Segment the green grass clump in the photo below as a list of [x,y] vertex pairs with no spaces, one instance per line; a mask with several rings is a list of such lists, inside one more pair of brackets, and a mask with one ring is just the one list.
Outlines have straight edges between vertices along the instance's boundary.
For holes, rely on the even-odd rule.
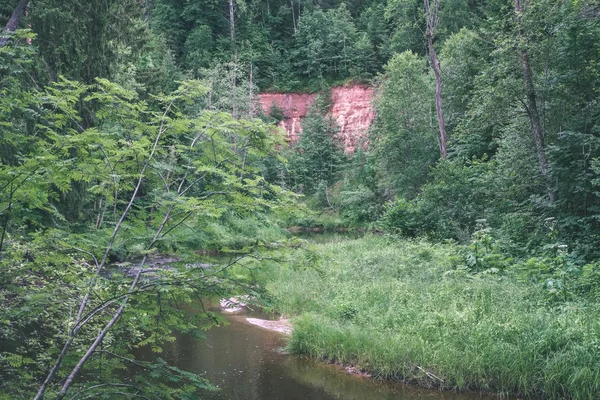
[[521,281],[507,272],[501,274],[494,272],[474,274],[466,268],[456,246],[368,236],[363,238],[316,245],[312,253],[300,254],[293,262],[270,269],[266,287],[276,306],[283,313],[296,316],[294,332],[289,345],[292,351],[346,364],[357,365],[380,378],[417,382],[423,385],[459,390],[480,390],[530,397],[587,399],[596,398],[600,392],[600,311],[596,303],[577,301],[550,304],[541,286]]

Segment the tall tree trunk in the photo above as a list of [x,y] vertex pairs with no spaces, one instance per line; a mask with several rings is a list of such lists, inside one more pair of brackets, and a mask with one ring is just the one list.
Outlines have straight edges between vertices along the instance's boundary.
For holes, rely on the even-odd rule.
[[250,64],[249,86],[249,103],[248,116],[250,120],[254,117],[254,101],[253,80],[253,65],[252,60]]
[[424,0],[427,24],[426,33],[428,48],[429,60],[435,75],[436,89],[436,111],[440,134],[440,151],[442,159],[447,159],[447,135],[445,122],[443,114],[442,95],[442,86],[440,68],[440,64],[433,43],[435,37],[435,33],[439,20],[438,11],[439,13],[439,0],[433,0],[433,10],[429,0]]
[[231,70],[231,88],[232,92],[231,96],[232,104],[232,112],[233,118],[237,120],[239,116],[238,110],[237,89],[237,84],[238,62],[237,51],[234,55],[234,58]]
[[235,119],[239,118],[238,117],[237,102],[237,68],[238,60],[237,49],[235,39],[235,21],[234,4],[234,0],[229,0],[230,24],[230,29],[231,43],[234,55],[233,65],[232,70],[232,83],[231,81],[232,89],[232,114]]
[[[21,17],[22,17],[29,2],[29,0],[20,0],[15,9],[12,15],[4,28],[3,33],[10,32],[14,32],[17,28],[19,24]],[[0,48],[7,44],[9,39],[6,37],[2,37],[0,40]]]
[[229,0],[229,4],[230,22],[230,32],[232,45],[236,44],[235,43],[235,29],[234,8],[234,0]]
[[429,37],[428,41],[430,60],[435,76],[436,88],[436,92],[435,96],[436,100],[436,111],[440,134],[440,149],[441,155],[444,160],[447,158],[447,135],[444,117],[443,115],[442,94],[442,87],[440,69],[440,64],[435,50],[433,46],[433,42],[431,37]]
[[[536,92],[527,50],[522,48],[520,51],[520,59],[526,91],[526,109],[530,122],[534,138],[539,167],[546,184],[548,196],[551,201],[555,201],[555,195],[549,183],[549,171],[547,159],[545,152],[544,139],[544,130],[541,122],[537,105]],[[525,33],[521,25],[521,14],[522,10],[520,0],[514,0],[514,5],[516,20],[519,27],[518,35],[520,40],[525,37]]]
[[293,23],[294,34],[298,33],[297,32],[297,29],[295,13],[294,8],[294,1],[292,0],[290,0],[291,6],[292,17]]
[[6,208],[4,218],[4,223],[2,228],[2,232],[0,238],[0,254],[2,251],[10,219],[10,215],[12,208],[13,202],[13,198],[15,191],[13,188],[13,184],[11,183],[10,191],[9,202],[7,209]]
[[[251,60],[250,66],[249,85],[248,111],[248,119],[251,120],[254,116],[254,104],[253,81],[253,65]],[[247,148],[247,140],[244,146],[243,155],[240,176],[240,180],[243,180],[244,170],[246,165],[248,149]]]

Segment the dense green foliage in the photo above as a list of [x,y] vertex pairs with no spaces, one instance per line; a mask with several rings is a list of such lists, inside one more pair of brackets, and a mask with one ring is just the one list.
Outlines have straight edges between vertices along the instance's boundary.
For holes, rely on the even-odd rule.
[[353,77],[369,78],[379,70],[387,58],[387,25],[382,18],[383,11],[378,2],[367,0],[352,1],[344,3],[339,1],[267,0],[234,1],[234,41],[232,42],[231,16],[228,1],[202,0],[187,2],[168,0],[156,0],[151,8],[151,25],[154,31],[164,37],[171,48],[180,66],[194,75],[202,76],[202,69],[231,61],[234,51],[239,62],[254,65],[256,80],[260,88],[279,90],[303,89],[307,83],[313,89],[321,88],[329,83]]
[[[72,398],[197,398],[199,390],[212,388],[201,376],[174,368],[159,357],[163,342],[173,340],[173,329],[201,336],[201,331],[221,321],[217,314],[185,312],[192,300],[227,295],[250,287],[234,266],[251,267],[272,242],[286,238],[273,220],[274,210],[284,211],[292,198],[278,186],[268,184],[260,174],[263,159],[272,155],[283,142],[272,126],[254,118],[240,119],[209,104],[219,95],[225,97],[226,89],[192,80],[169,82],[155,76],[166,76],[178,67],[167,62],[151,67],[151,60],[168,60],[168,53],[160,55],[160,39],[138,59],[131,47],[123,51],[123,59],[101,49],[129,39],[111,29],[121,29],[112,12],[134,24],[141,22],[136,15],[117,8],[121,2],[107,2],[101,11],[93,5],[88,28],[72,23],[65,25],[60,38],[44,33],[46,41],[59,40],[65,47],[36,42],[35,35],[20,31],[12,35],[9,45],[0,47],[0,150],[0,330],[1,398]],[[54,29],[53,13],[64,16],[88,12],[77,3],[40,2],[31,11],[32,27],[41,32]],[[198,251],[237,251],[227,265],[207,263]],[[134,348],[148,346],[158,355],[153,363],[133,360]],[[162,254],[171,254],[182,262],[160,268]],[[104,28],[116,38],[99,37],[98,48],[89,37]],[[63,52],[71,45],[81,51],[70,59]],[[123,369],[131,371],[128,380],[123,382]],[[90,84],[64,78],[62,73]],[[140,49],[152,43],[136,42]],[[121,85],[104,78],[120,80]]]
[[[486,220],[507,256],[525,258],[538,255],[545,247],[558,243],[568,246],[570,260],[578,265],[598,259],[600,246],[600,208],[598,160],[600,74],[597,67],[600,56],[596,44],[600,39],[600,28],[594,3],[560,2],[542,0],[523,5],[516,15],[512,3],[441,2],[439,31],[434,44],[439,54],[442,84],[441,96],[449,139],[447,160],[440,161],[433,74],[427,64],[425,39],[419,32],[424,24],[420,2],[388,1],[383,15],[389,22],[387,40],[389,58],[375,82],[377,93],[374,104],[377,115],[370,132],[368,153],[360,155],[356,161],[341,159],[330,170],[346,171],[317,191],[309,191],[323,210],[335,209],[351,224],[359,224],[415,237],[427,237],[434,240],[452,239],[465,243],[469,241],[479,220]],[[305,176],[315,160],[290,165],[290,177]],[[556,235],[550,239],[544,232],[548,220],[555,221]],[[302,140],[321,146],[319,139],[307,135]],[[327,201],[319,201],[318,193],[327,193]],[[310,184],[316,188],[320,183],[315,176]],[[536,140],[536,117],[541,138]],[[373,12],[373,5],[362,13]]]
[[[393,233],[405,237],[458,244],[439,247],[421,243],[376,239],[320,247],[304,259],[301,255],[285,269],[273,269],[266,280],[276,308],[298,317],[290,348],[337,362],[357,364],[381,377],[408,380],[448,388],[506,392],[529,397],[558,398],[593,398],[598,388],[597,319],[597,263],[600,256],[600,167],[599,60],[600,24],[596,2],[559,2],[542,0],[528,3],[494,2],[440,2],[440,22],[435,42],[441,64],[444,113],[449,136],[447,160],[440,160],[433,74],[427,66],[424,11],[420,2],[389,1],[385,4],[387,61],[376,80],[375,119],[369,138],[369,151],[342,160],[330,169],[341,171],[331,183],[310,182],[317,190],[307,191],[310,204],[322,210],[325,218],[335,209],[348,225]],[[298,145],[298,163],[290,164],[289,177],[304,176],[315,161],[304,158]],[[321,140],[307,135],[301,139],[321,148]]]
[[[497,1],[445,0],[424,2],[439,5],[439,24],[429,47],[425,34],[427,14],[420,0],[168,0],[124,1],[37,0],[28,3],[15,32],[2,31],[0,45],[0,398],[31,397],[41,388],[38,398],[97,397],[195,398],[208,384],[200,377],[173,368],[160,359],[148,364],[131,360],[133,347],[147,345],[158,353],[173,329],[191,333],[219,322],[215,314],[182,312],[193,299],[260,290],[250,278],[273,243],[286,237],[281,226],[370,229],[396,236],[319,247],[316,253],[296,253],[289,268],[269,267],[265,285],[279,310],[300,315],[291,346],[298,351],[360,365],[383,377],[415,380],[448,388],[492,390],[533,397],[592,398],[598,385],[597,353],[600,239],[600,7],[597,1]],[[375,120],[363,147],[353,155],[343,154],[330,112],[329,88],[353,81],[375,86]],[[319,92],[297,142],[287,146],[276,125],[285,115],[275,108],[264,116],[256,95],[263,90]],[[232,265],[203,267],[198,252],[235,252]],[[441,160],[437,107],[441,102],[448,135],[448,158]],[[5,25],[21,0],[0,3],[0,27]],[[442,85],[437,93],[431,54],[433,47],[439,56]],[[182,261],[160,269],[147,267],[166,253]],[[132,383],[122,384],[120,370],[137,366]]]
[[[207,90],[194,81],[185,82],[173,94],[155,97],[156,111],[121,87],[100,78],[91,86],[64,80],[26,98],[17,111],[35,118],[32,124],[8,121],[3,149],[13,148],[4,158],[1,171],[3,222],[1,257],[2,304],[0,336],[10,344],[0,356],[8,374],[3,378],[3,393],[35,393],[44,373],[58,360],[57,378],[66,378],[68,371],[79,372],[76,364],[83,353],[90,352],[91,358],[83,359],[85,371],[100,373],[59,391],[78,390],[109,398],[117,386],[125,393],[140,393],[153,398],[186,398],[207,384],[199,377],[171,368],[161,362],[140,365],[149,376],[140,375],[133,384],[121,389],[116,371],[129,363],[131,347],[148,345],[158,353],[162,342],[170,340],[172,328],[191,332],[218,321],[209,314],[187,315],[179,308],[200,296],[214,296],[242,283],[229,277],[227,268],[192,267],[200,261],[194,251],[212,245],[221,248],[228,245],[248,254],[250,242],[257,246],[258,225],[250,231],[237,221],[242,217],[252,219],[284,203],[285,197],[281,189],[266,183],[252,166],[258,158],[268,155],[278,135],[270,135],[270,128],[259,121],[234,120],[231,114],[197,109],[198,100]],[[176,252],[186,263],[166,269],[148,267],[147,260],[155,254]],[[83,118],[75,106],[94,111],[86,116],[96,123],[86,130],[79,123]],[[218,220],[223,229],[236,232],[234,241],[210,231]],[[108,265],[108,260],[142,259],[126,269]],[[59,392],[50,376],[48,392]],[[279,232],[263,238],[272,240],[282,238]],[[166,382],[179,382],[177,391]],[[130,338],[126,341],[115,340],[118,336]],[[92,344],[99,337],[102,347]],[[105,335],[97,336],[100,329],[106,329]],[[27,374],[19,373],[26,364]]]
[[339,146],[335,141],[336,127],[333,121],[329,117],[322,116],[316,108],[311,110],[303,122],[303,132],[298,142],[294,145],[289,158],[289,169],[293,172],[289,175],[290,183],[296,191],[309,194],[319,194],[339,179],[345,156]]

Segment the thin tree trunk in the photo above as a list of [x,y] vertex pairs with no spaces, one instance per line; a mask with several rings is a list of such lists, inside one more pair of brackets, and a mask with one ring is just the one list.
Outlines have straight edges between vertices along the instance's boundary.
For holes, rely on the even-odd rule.
[[[111,319],[97,336],[84,355],[79,361],[68,376],[59,393],[57,399],[62,399],[66,395],[76,376],[92,354],[96,351],[97,348],[102,342],[108,332],[120,318],[124,311],[130,299],[136,288],[142,273],[144,265],[147,259],[147,255],[145,255],[139,265],[139,269],[121,305],[113,315]],[[171,205],[165,215],[151,242],[148,247],[148,250],[152,249],[158,240],[167,223],[170,219],[174,205]],[[181,184],[178,191],[181,191],[182,186]]]
[[2,229],[2,233],[0,237],[0,253],[1,253],[3,248],[5,237],[10,219],[8,212],[10,212],[10,207],[12,206],[12,202],[9,206],[9,209],[4,217],[5,217],[4,222]]
[[[142,273],[144,265],[147,259],[147,255],[145,255],[139,265],[139,269],[121,305],[113,315],[111,319],[97,336],[84,355],[70,373],[62,387],[57,397],[59,400],[64,398],[78,373],[90,357],[101,343],[108,332],[121,317],[138,283]],[[171,205],[165,214],[161,223],[147,249],[151,250],[159,239],[166,225],[171,218],[172,213],[175,206]],[[178,197],[184,194],[183,186],[185,181],[185,176],[178,188],[177,193]],[[167,185],[167,191],[169,189]]]
[[436,87],[436,111],[440,134],[440,149],[441,155],[444,160],[447,158],[447,135],[444,117],[443,115],[442,94],[442,84],[438,58],[432,42],[432,38],[428,37],[428,42],[430,58],[435,77]]
[[[70,373],[64,383],[57,397],[58,400],[64,398],[78,373],[97,348],[102,342],[108,332],[121,317],[130,299],[136,288],[142,273],[144,265],[147,259],[147,255],[145,255],[139,265],[139,269],[121,305],[113,315],[113,316],[98,335],[92,344]],[[165,215],[151,242],[147,248],[148,250],[152,249],[160,237],[168,221],[170,220],[174,205],[171,205]],[[178,190],[178,195],[181,195],[182,183]]]
[[6,214],[4,216],[5,218],[2,230],[2,233],[0,237],[0,252],[1,254],[3,248],[4,242],[10,219],[10,215],[12,208],[13,200],[13,196],[15,192],[15,190],[13,190],[13,184],[11,183],[9,202],[8,206],[6,210]]
[[335,212],[337,212],[336,207],[335,209],[330,201],[328,194],[328,189],[326,184],[324,191],[325,197],[328,204],[331,209]]
[[426,30],[426,34],[428,46],[429,60],[434,72],[436,87],[436,111],[440,135],[440,141],[439,139],[441,157],[445,160],[447,157],[447,135],[445,122],[443,114],[442,95],[442,86],[440,68],[440,64],[433,43],[435,37],[435,33],[439,20],[439,0],[433,0],[433,10],[429,0],[424,0],[424,4],[426,15],[427,25]]
[[105,199],[101,198],[100,197],[98,204],[98,212],[95,229],[99,229],[101,226],[103,222],[105,212],[107,208],[108,201],[104,202],[103,200]]
[[[231,74],[231,87],[232,115],[235,120],[239,119],[238,118],[237,91],[237,71],[238,59],[237,48],[235,40],[235,21],[234,4],[234,0],[229,0],[230,22],[230,30],[232,49],[233,47],[234,56]],[[233,146],[234,152],[237,152],[237,133],[234,133],[233,138]]]
[[[549,198],[552,202],[555,200],[555,195],[549,183],[549,171],[547,159],[545,152],[544,139],[545,134],[541,122],[537,105],[536,92],[532,73],[527,51],[524,49],[520,49],[520,60],[523,73],[523,77],[525,85],[526,95],[527,112],[530,122],[534,138],[539,167],[546,184]],[[520,0],[514,0],[514,6],[517,24],[519,25],[519,38],[523,38],[526,34],[521,26],[521,7]]]
[[539,115],[534,85],[529,61],[527,52],[522,51],[520,57],[526,89],[527,105],[527,111],[532,128],[532,132],[534,136],[539,165],[542,174],[545,178],[548,173],[548,166],[544,146],[544,132]]
[[[22,17],[29,2],[29,0],[20,0],[15,9],[12,15],[4,28],[3,33],[8,32],[14,32],[17,28],[19,24],[21,17]],[[0,37],[0,47],[2,47],[8,43],[9,37]]]
[[[143,271],[143,267],[147,259],[147,255],[145,255],[139,265],[139,269],[131,284],[129,289],[123,299],[122,303],[102,330],[96,337],[93,343],[88,348],[83,356],[67,377],[57,397],[59,400],[64,398],[72,385],[76,377],[89,358],[101,344],[106,335],[123,314],[128,303],[138,284]],[[167,224],[171,219],[175,205],[171,205],[167,211],[150,244],[148,245],[147,250],[151,250],[162,236],[163,237],[187,218],[186,216],[174,226],[163,232]],[[198,180],[194,181],[188,187],[184,188],[187,176],[187,171],[177,189],[177,197],[183,196]],[[84,325],[98,312],[105,308],[106,304],[98,309],[92,312],[84,319],[78,318],[82,322],[75,328],[78,330]],[[152,158],[158,142],[158,137],[143,170],[143,172]],[[162,125],[158,132],[163,134],[166,129]],[[213,192],[206,196],[208,197],[213,194],[219,194],[225,192]],[[63,353],[61,353],[61,361],[65,350],[63,347]],[[167,111],[171,108],[172,102],[167,109]],[[135,200],[135,193],[131,198]],[[144,176],[142,172],[140,179]],[[170,189],[166,186],[167,191]],[[166,116],[167,112],[163,115]]]
[[[254,96],[253,89],[253,65],[251,60],[250,66],[249,85],[248,113],[248,117],[251,121],[254,115],[254,104],[253,100]],[[242,161],[240,175],[240,180],[242,180],[244,175],[244,170],[246,165],[248,149],[247,148],[248,141],[247,139],[244,145]]]
[[250,64],[249,86],[249,105],[248,114],[250,120],[254,117],[254,101],[253,80],[253,67],[252,60]]
[[229,0],[229,4],[230,22],[230,32],[232,45],[236,44],[235,43],[235,29],[234,8],[234,0]]
[[[63,399],[66,395],[75,378],[83,366],[101,343],[108,332],[121,316],[129,300],[139,281],[143,269],[140,267],[131,285],[128,293],[120,307],[96,338],[92,345],[88,349],[84,355],[70,373],[56,398],[59,400]],[[146,256],[143,257],[143,263],[146,259]]]
[[237,101],[237,89],[236,85],[237,75],[237,61],[238,63],[237,50],[235,40],[235,21],[234,4],[234,0],[229,0],[230,24],[230,28],[231,44],[234,51],[234,58],[232,70],[232,114],[235,120],[238,118]]
[[292,16],[293,24],[294,34],[298,33],[297,32],[297,28],[295,15],[294,6],[294,1],[292,0],[290,0],[291,6]]
[[238,65],[237,50],[234,55],[234,59],[232,67],[231,75],[232,95],[232,114],[233,118],[237,120],[239,116],[238,110],[237,93],[237,67]]

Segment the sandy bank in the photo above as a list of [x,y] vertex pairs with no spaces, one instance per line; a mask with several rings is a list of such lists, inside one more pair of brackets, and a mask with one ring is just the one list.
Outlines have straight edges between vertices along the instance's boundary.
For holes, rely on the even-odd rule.
[[253,318],[245,318],[249,323],[269,330],[283,333],[288,335],[292,333],[292,326],[289,320],[282,318],[278,320],[268,320]]

